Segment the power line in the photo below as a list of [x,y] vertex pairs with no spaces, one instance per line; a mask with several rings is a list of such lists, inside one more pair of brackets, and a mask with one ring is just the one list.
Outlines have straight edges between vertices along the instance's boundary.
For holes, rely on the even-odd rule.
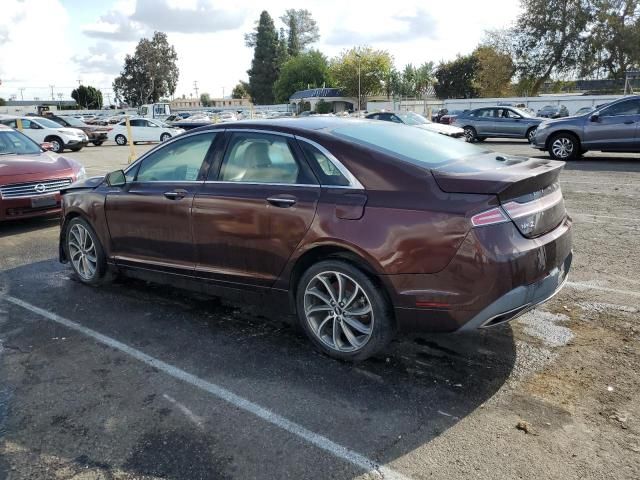
[[193,82],[195,93],[196,98],[199,98],[198,93],[199,89],[198,88],[198,82],[196,81]]

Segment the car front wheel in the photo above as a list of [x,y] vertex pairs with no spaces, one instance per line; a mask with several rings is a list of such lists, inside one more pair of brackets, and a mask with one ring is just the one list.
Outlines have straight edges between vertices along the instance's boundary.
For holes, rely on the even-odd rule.
[[163,133],[160,138],[160,141],[163,142],[164,142],[171,138],[171,135],[168,133]]
[[537,128],[530,128],[527,132],[526,137],[529,143],[532,143],[534,138],[536,134]]
[[549,142],[549,153],[552,159],[568,161],[578,158],[580,153],[580,146],[577,138],[573,135],[566,133],[561,133],[553,136]]
[[98,284],[105,280],[107,272],[106,259],[102,246],[97,235],[89,223],[80,217],[76,217],[69,221],[66,228],[65,241],[66,254],[76,276],[83,283],[94,285]]
[[62,153],[64,149],[64,142],[58,137],[52,137],[45,139],[45,141],[51,144],[51,150],[56,153]]
[[394,322],[389,303],[380,287],[376,286],[366,274],[349,263],[339,260],[327,260],[310,267],[303,275],[297,287],[296,305],[299,320],[306,334],[320,350],[332,357],[343,360],[358,361],[363,360],[377,353],[386,347],[395,334]]

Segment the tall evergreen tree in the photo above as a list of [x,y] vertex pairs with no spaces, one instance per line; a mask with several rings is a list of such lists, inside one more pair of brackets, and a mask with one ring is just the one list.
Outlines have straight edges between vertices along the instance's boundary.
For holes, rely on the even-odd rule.
[[247,71],[249,78],[249,88],[252,101],[256,104],[272,104],[274,100],[273,86],[278,76],[279,67],[278,62],[279,38],[273,20],[267,11],[263,11],[260,16],[259,22],[255,34],[255,41],[254,56],[252,62],[251,69]]
[[299,55],[301,50],[300,41],[297,23],[297,18],[294,16],[290,17],[288,39],[288,51],[289,55],[293,57]]
[[286,27],[290,49],[290,53],[293,57],[301,51],[305,50],[312,44],[318,41],[320,36],[318,27],[309,10],[303,9],[287,9],[280,19]]

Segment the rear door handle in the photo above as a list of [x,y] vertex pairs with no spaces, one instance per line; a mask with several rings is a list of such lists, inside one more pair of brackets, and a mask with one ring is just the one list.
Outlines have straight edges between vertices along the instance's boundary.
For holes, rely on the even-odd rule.
[[624,124],[633,124],[637,122],[630,120],[629,121],[625,121]]
[[175,189],[177,190],[165,192],[164,195],[167,199],[175,200],[179,200],[183,198],[187,195],[187,191],[183,189]]
[[268,197],[267,200],[269,203],[277,207],[283,208],[287,208],[294,205],[298,200],[294,197]]

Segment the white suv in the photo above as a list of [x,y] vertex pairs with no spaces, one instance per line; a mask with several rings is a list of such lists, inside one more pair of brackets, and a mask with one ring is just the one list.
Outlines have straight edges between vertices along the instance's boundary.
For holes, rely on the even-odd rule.
[[49,142],[52,146],[52,150],[57,153],[61,153],[67,148],[73,151],[78,151],[88,144],[89,140],[86,134],[81,130],[74,128],[63,127],[59,124],[49,119],[39,117],[23,116],[25,117],[6,117],[0,117],[0,123],[18,130],[17,119],[19,118],[22,123],[22,133],[38,143]]

